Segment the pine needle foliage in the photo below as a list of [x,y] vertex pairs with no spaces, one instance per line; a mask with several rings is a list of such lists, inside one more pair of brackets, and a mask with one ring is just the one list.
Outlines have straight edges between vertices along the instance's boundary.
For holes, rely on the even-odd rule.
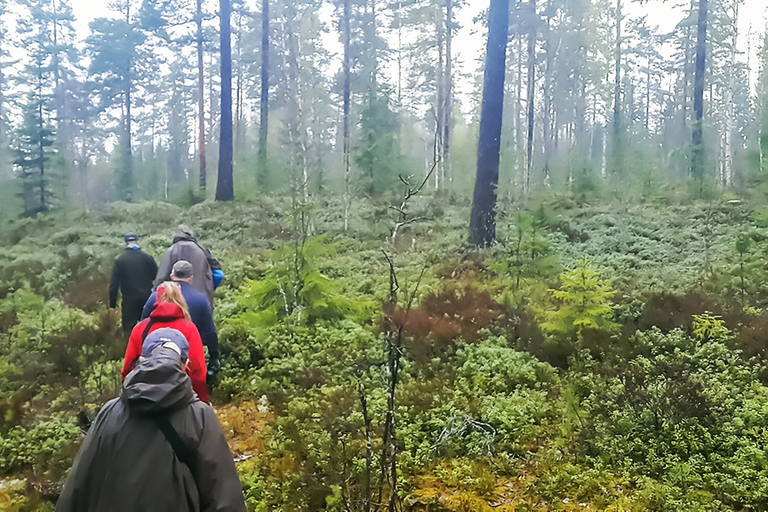
[[612,332],[618,327],[609,319],[612,309],[610,300],[616,293],[612,288],[610,281],[604,279],[588,257],[583,256],[576,261],[574,268],[563,273],[560,277],[561,288],[551,290],[551,294],[559,302],[560,307],[553,311],[545,311],[544,316],[545,321],[540,325],[545,332],[558,337],[563,337],[575,341],[581,341],[581,334],[584,329],[596,329]]

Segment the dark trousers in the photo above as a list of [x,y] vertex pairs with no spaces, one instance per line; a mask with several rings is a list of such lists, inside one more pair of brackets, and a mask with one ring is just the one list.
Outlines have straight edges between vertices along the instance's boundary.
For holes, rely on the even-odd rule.
[[135,326],[141,319],[142,310],[148,297],[141,299],[123,297],[122,306],[122,328],[124,332],[129,334]]

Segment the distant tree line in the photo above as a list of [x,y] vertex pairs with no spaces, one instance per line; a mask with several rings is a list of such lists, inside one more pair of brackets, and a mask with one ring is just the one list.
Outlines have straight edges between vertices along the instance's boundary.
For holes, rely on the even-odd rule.
[[[112,16],[91,21],[88,37],[77,39],[70,0],[0,0],[0,179],[14,185],[2,188],[1,215],[34,214],[65,203],[91,209],[112,200],[231,198],[288,189],[302,202],[326,190],[349,199],[357,194],[378,197],[399,191],[399,175],[423,177],[433,170],[426,190],[470,196],[479,160],[478,139],[482,129],[483,77],[494,71],[483,65],[475,77],[457,72],[454,38],[471,27],[459,25],[465,1],[449,0],[121,0],[111,2]],[[508,13],[501,65],[501,106],[488,112],[500,116],[498,177],[486,182],[493,192],[523,203],[539,187],[582,194],[600,185],[621,193],[649,194],[664,183],[693,179],[701,189],[712,184],[744,191],[765,180],[768,163],[768,38],[738,33],[739,0],[692,0],[681,22],[669,33],[662,33],[643,17],[628,17],[630,0],[512,0],[492,10]],[[746,37],[757,51],[757,61],[739,52]]]

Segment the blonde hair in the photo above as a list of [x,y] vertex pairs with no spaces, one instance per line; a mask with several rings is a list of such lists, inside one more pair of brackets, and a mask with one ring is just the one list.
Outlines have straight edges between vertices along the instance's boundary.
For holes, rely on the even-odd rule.
[[166,281],[157,289],[163,288],[162,295],[159,300],[159,302],[167,302],[175,304],[180,307],[186,320],[191,322],[191,317],[189,313],[189,308],[182,294],[180,285],[176,282]]

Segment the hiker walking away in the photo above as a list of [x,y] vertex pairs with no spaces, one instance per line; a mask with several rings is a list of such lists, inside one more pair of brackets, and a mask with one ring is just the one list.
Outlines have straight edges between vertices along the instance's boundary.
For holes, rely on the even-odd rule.
[[121,395],[104,405],[83,442],[55,509],[56,512],[246,512],[241,486],[229,448],[213,409],[196,397],[184,367],[189,365],[190,347],[182,332],[163,327],[150,333],[144,342],[138,363],[125,379]]
[[192,230],[184,225],[179,225],[175,233],[172,246],[167,250],[162,259],[154,281],[155,285],[169,280],[173,264],[180,260],[186,260],[192,264],[194,277],[191,283],[198,291],[205,293],[210,304],[213,305],[213,297],[215,288],[220,284],[224,276],[220,263],[213,257],[208,249],[198,243]]
[[122,328],[125,333],[130,333],[135,324],[140,320],[143,306],[152,291],[153,281],[157,273],[158,267],[154,259],[139,248],[137,235],[133,233],[124,234],[125,249],[121,255],[115,259],[109,290],[109,309],[114,314],[117,303],[119,290],[122,295]]
[[[214,377],[220,370],[218,339],[216,328],[213,319],[212,308],[205,294],[195,289],[192,284],[194,273],[192,264],[185,260],[179,260],[173,265],[170,277],[172,282],[180,284],[182,295],[187,305],[191,320],[197,328],[204,346],[208,348],[209,357],[207,368],[209,378]],[[142,320],[150,316],[154,308],[157,294],[153,293],[149,297],[144,306],[141,317]]]
[[204,351],[199,333],[191,318],[179,284],[171,282],[167,282],[158,287],[153,311],[148,318],[136,325],[131,333],[126,349],[124,363],[121,374],[124,379],[133,370],[140,358],[144,340],[154,331],[161,328],[168,327],[180,331],[188,342],[190,347],[188,373],[191,379],[193,389],[202,401],[208,402],[208,393],[206,385],[206,371]]

